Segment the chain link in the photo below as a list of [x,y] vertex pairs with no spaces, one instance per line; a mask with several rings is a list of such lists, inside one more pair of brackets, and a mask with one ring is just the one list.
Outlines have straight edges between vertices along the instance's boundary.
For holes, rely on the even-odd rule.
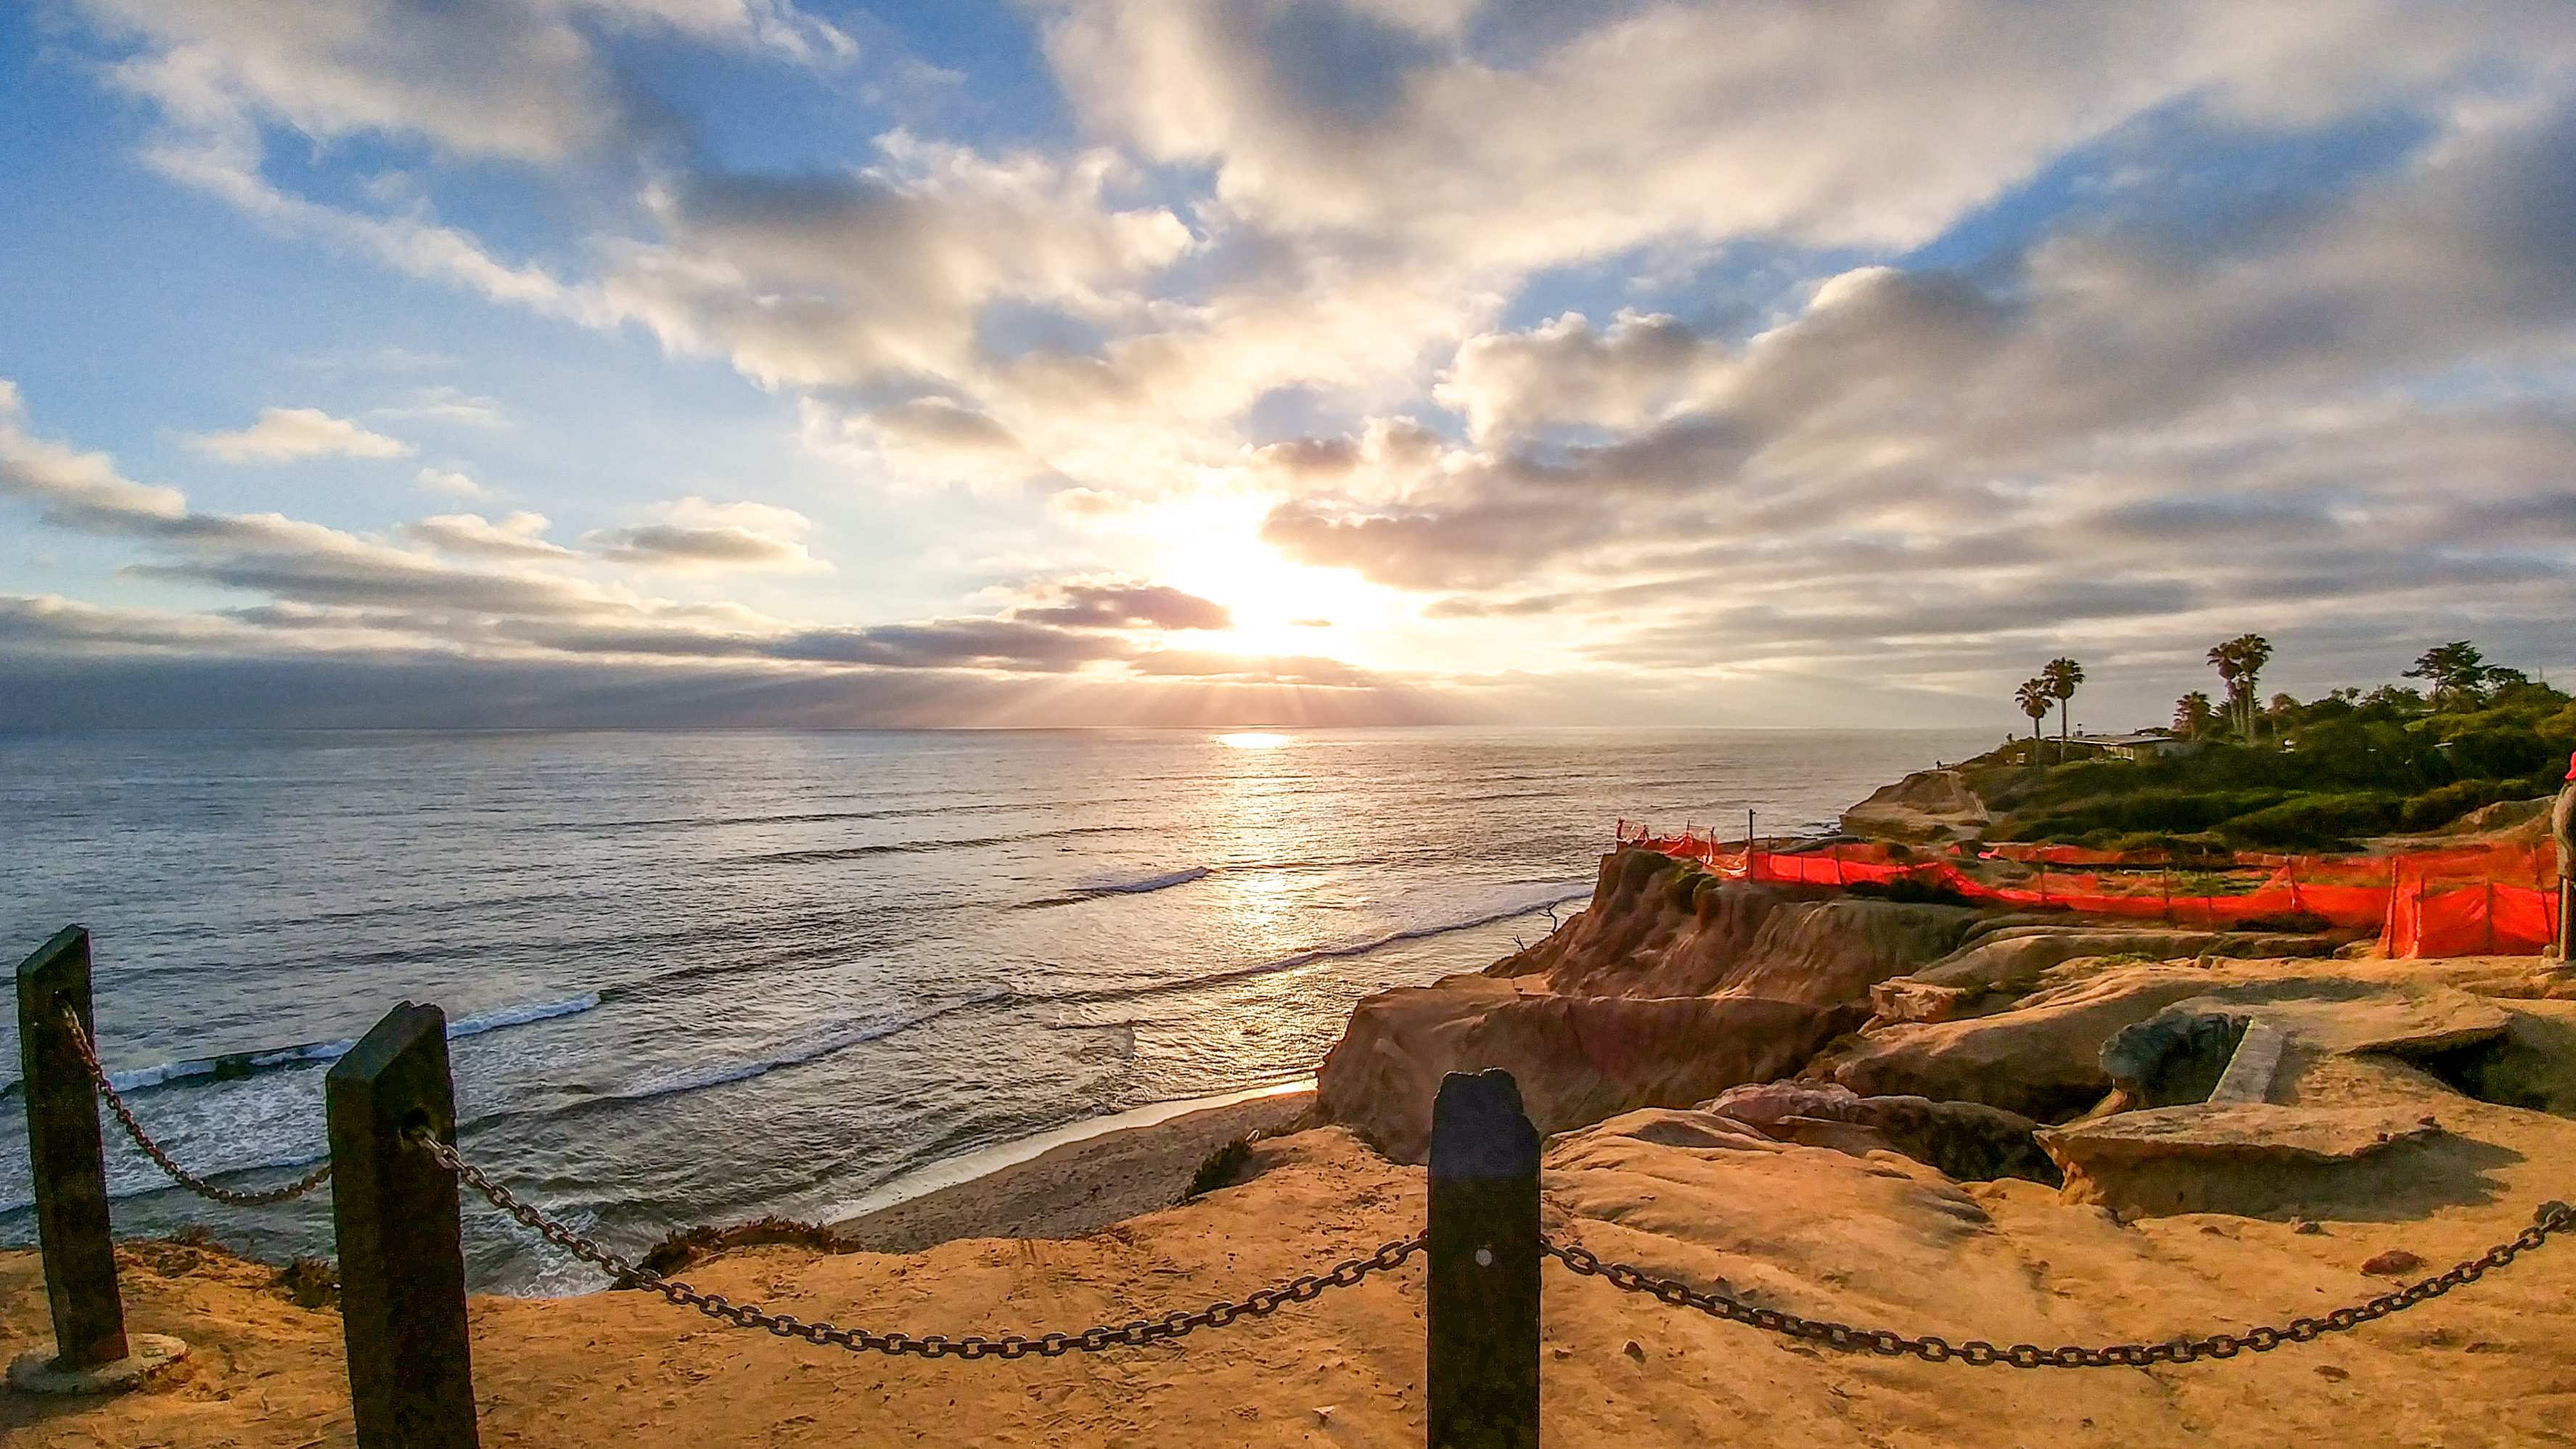
[[1578,1275],[1602,1277],[1614,1286],[1771,1333],[1889,1357],[1913,1356],[1927,1362],[2026,1368],[2140,1367],[2268,1352],[2287,1343],[2307,1343],[2325,1334],[2345,1332],[2437,1297],[2511,1263],[2523,1253],[2540,1247],[2555,1233],[2576,1232],[2576,1206],[2550,1201],[2535,1211],[2533,1224],[2511,1239],[2449,1269],[2362,1302],[2279,1325],[2148,1343],[2044,1347],[2026,1342],[2003,1347],[1978,1339],[1955,1344],[1936,1336],[1911,1337],[1884,1329],[1868,1329],[1756,1307],[1722,1293],[1703,1292],[1680,1280],[1658,1277],[1632,1265],[1602,1260],[1587,1249],[1542,1236],[1541,1249]]
[[164,1174],[184,1188],[208,1199],[236,1206],[267,1206],[298,1198],[318,1188],[330,1178],[332,1167],[328,1161],[298,1180],[273,1188],[261,1190],[234,1190],[214,1184],[184,1168],[144,1128],[107,1075],[75,1009],[65,1005],[60,1016],[95,1089],[129,1137]]
[[1346,1260],[1325,1273],[1303,1275],[1279,1286],[1259,1289],[1240,1299],[1111,1326],[1098,1324],[1079,1332],[958,1337],[873,1332],[800,1319],[729,1299],[646,1269],[551,1218],[460,1157],[454,1148],[422,1128],[408,1137],[493,1206],[558,1247],[610,1274],[620,1285],[640,1288],[724,1322],[849,1351],[939,1357],[1016,1359],[1032,1354],[1053,1358],[1075,1350],[1094,1352],[1114,1347],[1139,1347],[1184,1336],[1202,1327],[1224,1327],[1246,1316],[1265,1316],[1284,1304],[1310,1302],[1328,1288],[1355,1286],[1372,1272],[1397,1268],[1426,1245],[1422,1236],[1385,1243],[1368,1256]]

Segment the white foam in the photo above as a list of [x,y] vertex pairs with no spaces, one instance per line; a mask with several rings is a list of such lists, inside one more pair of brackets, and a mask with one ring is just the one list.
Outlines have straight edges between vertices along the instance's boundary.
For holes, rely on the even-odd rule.
[[919,1026],[956,1010],[1006,999],[1012,993],[1006,987],[945,1002],[904,1016],[844,1024],[842,1028],[807,1037],[797,1045],[777,1055],[648,1079],[605,1094],[618,1100],[635,1101],[700,1090],[758,1077],[781,1068],[806,1063]]
[[1134,879],[1099,878],[1072,886],[1072,893],[1080,895],[1133,894],[1149,893],[1196,881],[1213,873],[1211,867],[1200,865]]

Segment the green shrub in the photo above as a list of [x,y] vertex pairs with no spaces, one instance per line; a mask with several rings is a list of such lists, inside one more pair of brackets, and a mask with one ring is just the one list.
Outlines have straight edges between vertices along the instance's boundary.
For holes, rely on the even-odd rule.
[[2472,779],[2459,781],[2414,795],[2405,801],[2400,814],[2403,828],[2413,831],[2429,831],[2447,824],[2472,810],[2504,800],[2527,798],[2532,794],[2527,780]]
[[2241,845],[2278,848],[2339,849],[2347,847],[2354,836],[2381,832],[2395,827],[2403,806],[2398,797],[2384,791],[2307,792],[2224,821],[2217,829],[2219,836]]

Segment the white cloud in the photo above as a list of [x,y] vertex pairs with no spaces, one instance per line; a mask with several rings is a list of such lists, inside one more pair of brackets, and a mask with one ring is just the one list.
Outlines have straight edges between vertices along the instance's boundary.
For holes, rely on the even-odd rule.
[[433,385],[412,390],[404,402],[371,409],[371,416],[392,419],[419,420],[485,429],[507,428],[508,420],[497,400],[468,393],[451,385]]
[[315,408],[265,408],[256,423],[240,430],[192,435],[185,440],[191,448],[230,463],[282,462],[321,457],[393,458],[412,454],[412,446]]
[[493,521],[474,514],[441,515],[424,518],[403,525],[401,533],[450,554],[529,558],[571,558],[572,551],[543,539],[550,521],[540,514],[521,511]]
[[980,309],[998,298],[1041,300],[1087,314],[1108,315],[1140,305],[1128,288],[1181,256],[1192,244],[1187,228],[1163,208],[1117,209],[1103,197],[1112,163],[1096,156],[1065,166],[1033,156],[989,160],[959,148],[928,145],[897,133],[881,139],[882,163],[864,170],[794,177],[703,175],[685,178],[649,198],[664,234],[659,242],[623,247],[602,288],[607,307],[646,326],[673,350],[718,353],[764,385],[855,387],[892,379],[971,375],[977,364],[972,342]]
[[491,496],[492,490],[461,469],[451,468],[423,467],[416,476],[415,485],[422,491],[456,498],[479,499]]

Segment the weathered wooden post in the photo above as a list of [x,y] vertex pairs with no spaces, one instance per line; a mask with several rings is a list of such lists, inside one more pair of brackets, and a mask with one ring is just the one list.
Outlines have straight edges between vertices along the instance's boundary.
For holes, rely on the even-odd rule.
[[479,1444],[471,1380],[458,1181],[406,1135],[421,1126],[445,1142],[454,1140],[454,1111],[444,1015],[437,1007],[405,1002],[389,1013],[328,1071],[325,1082],[344,1331],[357,1442],[364,1449],[472,1449]]
[[22,1085],[39,1242],[55,1338],[52,1348],[22,1355],[8,1366],[10,1386],[32,1392],[89,1393],[128,1387],[187,1354],[185,1344],[167,1335],[126,1333],[117,1279],[96,1092],[62,1013],[68,1007],[85,1035],[94,1033],[90,939],[84,926],[67,926],[19,964],[16,978]]
[[1477,1075],[1450,1073],[1435,1098],[1430,1156],[1426,1381],[1429,1449],[1535,1449],[1538,1443],[1540,1274],[1539,1141],[1510,1074],[1497,1068]]
[[67,926],[19,964],[16,975],[22,1086],[40,1249],[55,1338],[53,1363],[66,1370],[91,1368],[124,1358],[128,1350],[116,1277],[102,1143],[94,1089],[59,1014],[68,1006],[91,1031],[92,1009],[90,942],[85,927]]

